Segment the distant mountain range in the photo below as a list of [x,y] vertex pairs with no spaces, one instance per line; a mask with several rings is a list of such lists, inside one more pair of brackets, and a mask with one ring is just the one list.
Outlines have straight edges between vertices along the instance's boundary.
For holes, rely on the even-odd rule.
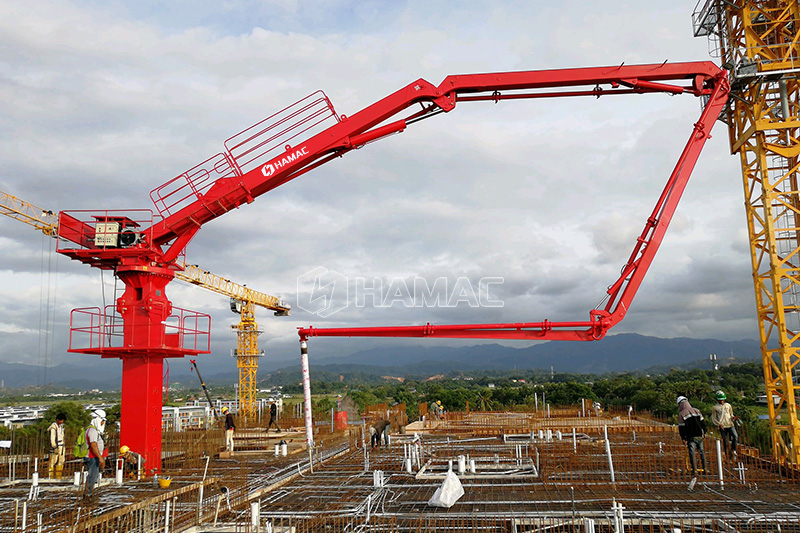
[[452,370],[472,371],[477,370],[541,369],[564,373],[584,373],[601,374],[611,372],[636,371],[658,366],[669,368],[708,358],[713,353],[717,355],[719,364],[724,364],[725,360],[761,360],[759,343],[751,339],[731,342],[709,339],[672,338],[668,339],[631,334],[620,334],[607,337],[599,342],[552,341],[525,348],[516,348],[493,344],[487,344],[464,347],[385,347],[357,352],[344,358],[325,358],[314,361],[313,365],[333,370],[340,365],[367,365],[414,373],[439,373]]
[[[310,361],[312,380],[325,377],[355,374],[422,378],[455,372],[472,373],[491,371],[538,369],[560,373],[600,374],[629,371],[667,372],[670,368],[710,368],[709,354],[716,354],[720,365],[761,359],[759,342],[752,340],[728,341],[680,338],[669,339],[630,334],[617,334],[596,342],[574,342],[554,341],[523,348],[516,348],[494,344],[486,344],[461,347],[385,346],[357,352],[344,357],[328,357]],[[28,387],[43,383],[78,390],[92,389],[119,390],[121,382],[121,364],[117,361],[105,361],[101,364],[61,364],[44,370],[39,366],[0,362],[0,378],[6,388]],[[238,376],[235,366],[232,371],[202,376],[209,385],[234,384]],[[172,383],[178,381],[193,388],[197,385],[197,377],[184,370],[175,370],[169,378]],[[297,365],[271,372],[286,377],[299,373]],[[270,373],[265,370],[259,372],[259,378],[264,378]]]

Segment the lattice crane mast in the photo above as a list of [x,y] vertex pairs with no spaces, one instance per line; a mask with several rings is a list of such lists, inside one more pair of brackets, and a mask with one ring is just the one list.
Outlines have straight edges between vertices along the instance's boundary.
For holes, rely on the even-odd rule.
[[[590,321],[494,325],[479,332],[483,338],[558,338],[589,341],[602,338],[609,328],[621,320],[659,244],[690,171],[727,96],[727,77],[711,62],[599,67],[541,71],[526,71],[449,76],[438,86],[420,78],[350,116],[337,115],[325,93],[316,92],[225,141],[226,149],[150,192],[158,214],[149,210],[60,212],[58,252],[94,267],[113,271],[127,287],[114,309],[73,310],[71,333],[84,335],[84,345],[70,344],[70,351],[123,359],[121,439],[145,451],[148,463],[160,468],[160,419],[161,393],[151,385],[161,378],[163,359],[207,352],[208,332],[204,315],[173,307],[165,292],[188,243],[205,224],[283,184],[372,141],[401,132],[419,120],[454,110],[458,103],[572,96],[599,96],[648,93],[687,94],[708,98],[708,102],[676,169],[619,281],[608,292],[613,308],[590,310]],[[111,344],[104,325],[112,313],[121,315],[124,326]],[[471,327],[462,325],[462,331],[451,330],[450,336],[460,336]],[[304,331],[301,338],[322,332]],[[400,119],[396,116],[418,106]]]
[[238,383],[238,395],[239,413],[247,418],[256,415],[257,375],[259,359],[264,356],[264,351],[258,348],[258,337],[263,331],[259,330],[255,317],[255,307],[261,307],[274,311],[275,316],[289,316],[291,305],[275,297],[258,292],[205,271],[194,265],[187,265],[179,278],[230,297],[230,310],[240,316],[240,322],[231,328],[237,333],[237,348],[232,354],[236,359],[239,376]]
[[800,426],[797,403],[800,398],[797,369],[800,358],[800,190],[798,177],[800,148],[800,5],[796,0],[738,1],[707,0],[699,2],[693,16],[695,36],[708,36],[715,45],[714,50],[730,73],[732,96],[724,117],[729,127],[731,152],[739,157],[741,165],[764,375],[774,455],[778,459],[800,466]]
[[[196,265],[175,263],[179,269],[174,273],[177,279],[229,297],[232,310],[240,315],[240,322],[232,327],[237,333],[237,348],[234,353],[239,373],[239,384],[238,388],[239,410],[244,416],[252,416],[255,412],[258,359],[265,353],[257,347],[259,332],[254,312],[256,306],[274,311],[275,316],[288,316],[292,307],[289,303],[274,296],[259,292],[207,271]],[[58,216],[52,211],[43,209],[0,190],[0,213],[34,227],[46,235],[56,238],[58,234]]]

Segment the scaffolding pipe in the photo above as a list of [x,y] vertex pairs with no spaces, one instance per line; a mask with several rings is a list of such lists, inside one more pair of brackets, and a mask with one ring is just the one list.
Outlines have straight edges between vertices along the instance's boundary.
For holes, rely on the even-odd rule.
[[222,495],[218,495],[216,505],[214,516],[213,527],[216,527],[217,525],[222,498]]
[[204,489],[204,484],[201,482],[198,492],[197,515],[197,522],[199,525],[202,521],[203,514],[202,511],[203,507],[202,505],[203,501]]
[[614,498],[612,501],[612,510],[614,517],[614,533],[624,533],[624,519],[623,512],[624,508],[621,503],[619,505]]
[[256,501],[251,502],[250,506],[251,518],[251,529],[254,533],[258,533],[260,529],[260,503],[257,499]]
[[724,490],[724,484],[722,464],[721,445],[721,441],[717,438],[715,442],[716,446],[717,463],[719,476],[720,490]]
[[124,466],[122,458],[118,458],[116,461],[115,480],[116,485],[123,485],[123,476]]
[[604,433],[606,453],[607,455],[610,473],[610,477],[612,484],[615,483],[615,474],[614,470],[612,457],[611,453],[610,444],[608,437],[607,424],[604,428]]
[[304,398],[305,420],[306,439],[310,457],[310,451],[314,444],[313,437],[313,428],[312,413],[309,370],[307,341],[300,341],[301,353],[302,378]]
[[305,422],[307,448],[309,459],[310,470],[313,474],[313,463],[312,450],[314,445],[313,436],[313,429],[312,412],[310,384],[307,343],[304,339],[300,341],[301,353],[301,357],[302,377],[304,398]]

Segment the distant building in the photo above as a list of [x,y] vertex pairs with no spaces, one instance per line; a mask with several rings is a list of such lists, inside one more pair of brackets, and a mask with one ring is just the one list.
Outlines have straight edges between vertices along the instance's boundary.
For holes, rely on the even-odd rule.
[[[765,394],[763,395],[759,395],[756,400],[756,403],[764,405],[767,405],[767,395]],[[780,397],[776,395],[773,395],[773,405],[776,406],[780,403]]]
[[[17,428],[33,424],[42,418],[44,414],[49,408],[49,406],[41,405],[35,406],[9,407],[0,408],[0,422],[3,426]],[[112,406],[109,404],[91,404],[83,406],[88,410],[99,408],[108,409]]]

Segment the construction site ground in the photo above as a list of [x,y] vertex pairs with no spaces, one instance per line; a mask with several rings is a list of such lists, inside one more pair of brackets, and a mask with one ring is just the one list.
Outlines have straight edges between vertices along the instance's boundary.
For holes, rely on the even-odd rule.
[[[153,478],[137,480],[104,478],[93,499],[86,501],[72,479],[42,480],[35,486],[20,461],[13,479],[6,475],[0,489],[0,532],[48,531],[177,531],[519,531],[661,531],[672,533],[691,531],[800,531],[800,497],[797,474],[743,446],[734,460],[719,452],[715,438],[705,440],[706,467],[692,485],[687,452],[675,427],[637,415],[576,416],[574,409],[549,412],[501,413],[448,413],[446,419],[412,423],[390,435],[390,445],[372,449],[364,425],[333,433],[321,431],[315,434],[316,447],[309,453],[305,446],[305,431],[289,430],[278,433],[255,429],[238,431],[235,452],[198,453],[195,446],[164,460],[164,474],[172,477],[169,488],[161,488]],[[429,502],[451,469],[457,475],[465,493],[449,508],[432,506]],[[274,445],[286,442],[286,455]],[[4,463],[0,473],[8,472],[9,462]]]

